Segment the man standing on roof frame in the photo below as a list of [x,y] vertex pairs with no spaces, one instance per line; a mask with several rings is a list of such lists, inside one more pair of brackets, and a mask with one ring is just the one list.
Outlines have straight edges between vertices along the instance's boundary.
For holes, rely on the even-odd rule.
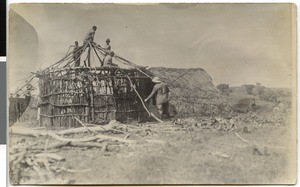
[[151,81],[157,84],[153,87],[152,93],[151,91],[150,95],[144,100],[146,102],[156,94],[156,106],[157,106],[160,117],[162,119],[164,115],[168,118],[170,117],[169,110],[168,112],[169,106],[169,89],[166,83],[162,82],[159,77],[154,77]]
[[116,67],[119,65],[117,65],[112,62],[112,58],[114,57],[114,52],[113,51],[109,51],[105,57],[103,61],[104,61],[103,66],[106,67]]
[[97,26],[93,26],[91,30],[89,30],[89,31],[85,38],[83,42],[83,46],[87,44],[85,43],[91,42],[89,43],[93,42],[95,34],[96,29],[97,31]]
[[[86,67],[91,67],[90,60],[91,45],[94,39],[95,33],[95,32],[97,29],[96,25],[95,27],[94,25],[91,30],[88,33],[85,38],[83,42],[83,47],[84,47],[83,51],[87,50],[85,49],[88,48],[87,64],[85,60],[84,63]],[[88,44],[89,42],[89,46]]]
[[106,45],[104,47],[106,54],[106,55],[109,54],[110,50],[111,51],[110,41],[109,37],[106,41]]

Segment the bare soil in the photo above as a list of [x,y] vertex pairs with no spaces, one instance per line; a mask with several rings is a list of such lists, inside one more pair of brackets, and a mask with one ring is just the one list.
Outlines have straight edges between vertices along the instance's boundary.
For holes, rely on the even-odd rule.
[[[250,96],[256,99],[258,110],[245,113],[234,113],[228,117],[222,116],[206,116],[199,115],[179,117],[167,120],[163,123],[143,123],[125,124],[125,133],[108,132],[107,135],[138,141],[133,144],[124,144],[112,141],[102,142],[105,149],[97,148],[75,147],[65,146],[52,152],[65,158],[64,162],[57,163],[57,166],[84,172],[66,172],[60,171],[51,175],[42,176],[37,174],[29,168],[23,168],[17,176],[19,184],[294,184],[296,179],[296,138],[295,125],[291,120],[292,108],[278,108],[275,103],[260,100],[256,97]],[[31,145],[35,143],[39,145],[45,145],[45,138],[36,138],[10,134],[10,147],[14,148],[20,145]],[[233,106],[239,99],[246,98],[244,93],[231,93],[227,100]],[[33,128],[37,125],[28,121],[17,125]],[[87,136],[88,132],[71,136],[73,139]],[[50,138],[49,143],[56,142]],[[45,170],[42,165],[40,169]],[[290,100],[292,98],[284,98]]]
[[[76,173],[62,173],[57,176],[63,180],[54,180],[50,178],[48,181],[30,180],[25,180],[22,182],[31,184],[42,183],[54,184],[67,181],[72,184],[274,184],[291,182],[288,177],[288,171],[290,164],[288,159],[292,150],[287,146],[289,141],[296,141],[291,139],[291,132],[288,126],[280,123],[277,124],[237,123],[235,128],[225,131],[212,126],[208,127],[203,126],[192,126],[188,127],[180,126],[175,126],[170,120],[160,124],[153,123],[139,124],[135,124],[135,133],[130,135],[129,139],[138,140],[138,143],[129,146],[110,143],[107,144],[107,149],[93,148],[64,147],[59,150],[57,154],[66,158],[66,160],[63,164],[64,167],[78,170],[84,170],[89,169],[89,171]],[[163,144],[157,143],[145,143],[148,139],[165,142]],[[11,141],[20,141],[20,136],[11,135]],[[30,143],[37,140],[33,138],[30,138]],[[39,140],[40,144],[44,144],[43,140]],[[242,114],[247,117],[250,114]]]
[[67,162],[69,166],[81,169],[91,168],[90,172],[68,175],[78,184],[84,184],[88,183],[99,184],[109,184],[113,183],[120,184],[220,184],[257,183],[261,184],[270,183],[284,183],[286,178],[287,154],[286,155],[287,147],[282,143],[281,139],[286,139],[288,134],[284,126],[265,126],[246,133],[238,133],[250,142],[254,142],[260,146],[257,148],[251,146],[237,138],[232,132],[215,132],[195,131],[191,132],[182,130],[169,132],[163,131],[163,124],[161,124],[161,132],[159,131],[154,135],[155,139],[167,142],[165,145],[149,145],[142,143],[136,146],[104,152],[98,149],[82,149],[64,150],[59,153],[67,158]]

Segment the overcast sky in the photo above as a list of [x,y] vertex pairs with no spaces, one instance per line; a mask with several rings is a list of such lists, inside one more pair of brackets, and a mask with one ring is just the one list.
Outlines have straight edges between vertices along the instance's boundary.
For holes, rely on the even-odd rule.
[[37,70],[42,62],[41,67],[45,67],[61,59],[67,51],[69,46],[77,40],[81,43],[88,30],[95,24],[98,28],[95,37],[97,43],[104,45],[106,39],[110,37],[112,49],[115,53],[140,65],[155,67],[159,66],[185,68],[203,68],[211,75],[214,84],[227,83],[231,85],[254,84],[260,81],[264,86],[279,87],[291,87],[292,43],[291,4],[226,4],[170,5],[125,5],[53,4],[16,4],[11,7],[10,16],[10,52],[9,56],[11,81],[16,81],[26,76],[31,71]]

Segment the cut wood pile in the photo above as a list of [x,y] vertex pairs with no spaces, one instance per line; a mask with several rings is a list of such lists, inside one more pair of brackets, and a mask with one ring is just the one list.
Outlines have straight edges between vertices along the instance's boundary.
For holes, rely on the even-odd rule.
[[[75,181],[66,181],[63,176],[68,173],[81,172],[86,172],[90,170],[90,168],[79,169],[67,167],[64,163],[67,159],[60,155],[60,150],[68,147],[91,148],[97,148],[104,152],[114,150],[115,147],[133,146],[138,143],[138,140],[130,139],[131,134],[144,133],[144,136],[151,136],[151,132],[146,129],[133,126],[125,125],[114,120],[108,124],[102,126],[89,124],[85,124],[76,118],[76,119],[83,127],[62,130],[58,131],[47,130],[44,128],[29,128],[16,125],[12,126],[9,131],[10,135],[9,163],[10,173],[10,180],[12,184],[33,184],[54,183],[69,184]],[[151,139],[147,139],[142,142],[149,144],[163,144],[164,142]]]
[[224,113],[229,113],[231,110],[227,102],[225,97],[221,93],[213,84],[212,79],[208,73],[204,70],[200,68],[188,69],[167,68],[161,67],[155,68],[150,68],[150,71],[154,74],[159,77],[165,82],[169,84],[171,90],[170,95],[171,103],[174,104],[178,111],[178,113],[184,115],[189,114],[199,114],[207,116],[223,114]]

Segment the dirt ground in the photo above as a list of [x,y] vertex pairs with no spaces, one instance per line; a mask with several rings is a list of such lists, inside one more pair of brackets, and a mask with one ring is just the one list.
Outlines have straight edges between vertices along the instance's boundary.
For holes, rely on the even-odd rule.
[[[106,136],[121,138],[121,141],[93,141],[101,147],[69,146],[64,146],[48,151],[65,159],[63,161],[47,160],[47,164],[35,156],[42,151],[47,141],[49,145],[59,142],[53,138],[45,136],[36,138],[9,133],[10,171],[11,183],[16,184],[294,184],[296,180],[296,124],[291,121],[292,107],[281,107],[275,103],[264,101],[254,97],[258,106],[255,111],[249,111],[245,113],[233,113],[227,116],[179,116],[166,120],[162,123],[153,122],[143,123],[121,124],[120,128],[102,132]],[[85,132],[61,137],[73,139],[94,136],[92,132],[84,131]],[[227,99],[229,103],[233,104],[246,95],[237,92],[231,94]],[[30,122],[20,122],[13,125],[32,129],[37,128],[37,124]],[[34,144],[43,148],[38,152],[33,148],[29,154],[28,146]],[[122,142],[123,138],[135,143]],[[52,132],[58,132],[62,129],[52,129]],[[15,159],[21,154],[23,159]],[[285,100],[289,101],[292,98],[286,97]],[[17,160],[19,164],[13,164]],[[49,169],[49,165],[55,167]],[[24,157],[24,146],[26,155]]]
[[[156,140],[162,140],[168,143],[161,145],[146,145],[143,143],[127,149],[121,149],[113,153],[107,152],[103,153],[98,149],[87,149],[65,150],[60,153],[69,158],[67,162],[70,166],[82,169],[93,168],[89,172],[69,175],[77,184],[84,184],[88,183],[101,184],[109,184],[113,183],[122,184],[215,184],[258,183],[262,184],[267,183],[284,183],[287,176],[287,147],[282,143],[282,139],[288,136],[287,131],[281,126],[267,126],[247,133],[240,133],[241,136],[251,142],[258,144],[259,148],[251,146],[237,138],[231,131],[230,133],[197,131],[192,132],[186,131],[158,132],[154,135]],[[161,124],[161,130],[163,130],[165,124]],[[70,155],[81,155],[79,156],[72,156]]]
[[[137,140],[137,143],[130,145],[121,145],[112,143],[108,143],[105,150],[98,148],[70,147],[62,147],[56,154],[66,158],[66,160],[62,165],[67,168],[78,170],[86,170],[88,171],[75,173],[64,172],[57,174],[55,178],[38,179],[27,179],[20,183],[29,184],[43,183],[52,184],[62,183],[77,184],[266,184],[291,183],[293,179],[293,175],[289,174],[291,170],[290,154],[292,150],[287,142],[292,142],[296,140],[290,135],[293,133],[287,124],[277,123],[270,123],[260,124],[254,121],[253,123],[237,121],[234,128],[228,129],[219,128],[216,124],[207,126],[205,123],[194,123],[193,120],[197,117],[191,117],[184,119],[194,125],[187,126],[174,124],[174,119],[159,124],[155,123],[151,123],[128,125],[136,133],[131,133],[128,139]],[[11,142],[19,141],[23,138],[18,135],[10,135]],[[30,138],[29,142],[37,141],[36,138]],[[242,114],[246,119],[251,114]],[[44,140],[39,140],[40,144],[44,144]],[[154,140],[154,142],[150,142],[146,140]]]

